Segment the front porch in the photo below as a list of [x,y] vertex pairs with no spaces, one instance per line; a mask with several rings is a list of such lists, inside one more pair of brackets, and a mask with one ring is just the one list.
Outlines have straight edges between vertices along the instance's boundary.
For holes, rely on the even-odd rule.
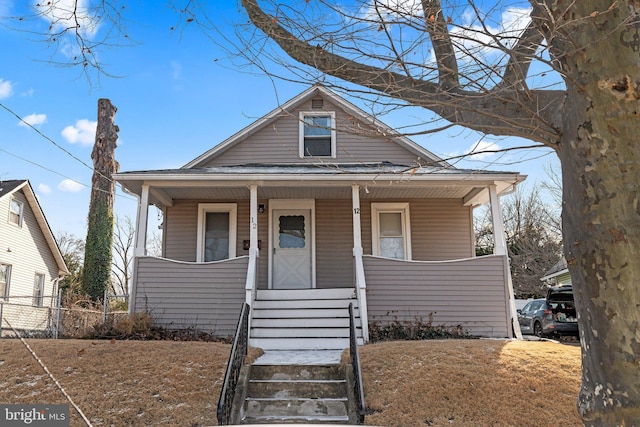
[[[511,191],[520,178],[509,175],[474,175],[447,171],[438,175],[426,168],[417,172],[405,171],[386,165],[378,165],[366,173],[337,171],[297,166],[294,173],[285,176],[278,168],[256,166],[242,179],[233,171],[186,173],[155,181],[144,173],[128,175],[125,184],[140,197],[130,311],[148,310],[160,324],[170,328],[194,328],[225,336],[233,335],[240,305],[245,301],[253,309],[249,319],[251,333],[258,334],[253,314],[268,291],[299,289],[303,292],[345,290],[359,311],[361,342],[369,341],[368,327],[371,322],[412,321],[432,321],[434,325],[459,326],[470,334],[491,337],[510,337],[513,333],[511,322],[515,311],[498,195]],[[495,238],[494,256],[474,257],[473,207],[486,202],[491,204]],[[146,253],[147,210],[152,203],[163,210],[163,258],[148,257]],[[312,297],[301,310],[311,312],[309,304],[319,300]],[[222,220],[222,225],[209,229],[209,222]],[[279,333],[299,327],[281,326]]]
[[[360,308],[355,286],[348,288],[284,291],[256,290],[251,287],[250,256],[209,263],[184,262],[154,257],[136,257],[135,274],[136,290],[131,302],[131,311],[149,311],[162,326],[175,329],[195,328],[222,336],[232,336],[235,330],[241,305],[248,299],[253,310],[250,332],[251,344],[273,348],[264,338],[278,338],[276,347],[291,348],[282,341],[288,338],[326,338],[337,339],[330,345],[347,343],[348,329],[347,307],[349,302]],[[491,337],[511,337],[511,326],[509,322],[508,261],[505,255],[493,255],[450,261],[403,261],[363,255],[363,291],[366,310],[358,311],[359,335],[364,343],[368,338],[368,323],[377,322],[428,320],[431,315],[434,325],[461,326],[472,335]],[[309,340],[297,343],[304,348],[318,348],[329,345],[329,340],[320,345]],[[278,309],[289,311],[283,315],[273,314]],[[300,331],[309,326],[316,329],[312,331]],[[336,296],[330,304],[328,294]],[[294,301],[302,305],[296,307],[291,305]],[[275,304],[275,300],[291,304]],[[308,297],[298,297],[306,293]]]

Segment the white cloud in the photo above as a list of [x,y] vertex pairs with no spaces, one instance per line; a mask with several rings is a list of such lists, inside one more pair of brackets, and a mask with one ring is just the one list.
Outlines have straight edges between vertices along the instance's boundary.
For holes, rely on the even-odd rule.
[[47,118],[46,114],[34,114],[36,113],[23,117],[23,120],[19,122],[18,123],[19,126],[28,127],[28,125],[35,126],[33,127],[43,124],[47,122]]
[[51,187],[45,184],[40,183],[37,188],[40,193],[45,194],[49,194],[52,192]]
[[96,34],[99,28],[99,22],[96,16],[91,13],[90,8],[90,0],[58,0],[54,2],[40,2],[35,6],[41,16],[50,23],[52,32],[58,32],[75,27],[77,23],[80,27],[79,31],[81,35],[91,38]]
[[13,86],[11,82],[12,81],[5,80],[0,78],[0,99],[4,99],[8,98],[13,95]]
[[58,184],[58,188],[60,191],[67,192],[78,192],[82,190],[84,186],[81,184],[77,182],[70,179],[65,179]]
[[492,142],[483,141],[481,140],[471,146],[464,154],[471,154],[470,159],[477,160],[483,160],[495,155],[495,152],[485,152],[488,151],[492,151],[499,150],[500,146]]
[[32,88],[28,89],[28,90],[21,93],[22,96],[26,96],[31,97],[33,95],[34,91],[34,89]]
[[80,145],[87,146],[94,144],[97,125],[97,121],[92,121],[85,119],[79,119],[74,126],[71,125],[64,128],[61,134],[67,141],[73,144],[79,143]]

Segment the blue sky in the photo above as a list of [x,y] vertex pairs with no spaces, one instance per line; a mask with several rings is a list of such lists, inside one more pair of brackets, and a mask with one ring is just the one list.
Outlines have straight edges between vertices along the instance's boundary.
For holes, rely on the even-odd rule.
[[[63,231],[84,238],[92,172],[90,167],[98,98],[109,98],[118,109],[115,120],[120,129],[116,155],[121,171],[178,168],[305,89],[304,85],[270,79],[232,66],[221,49],[198,30],[188,26],[183,31],[170,30],[179,23],[179,17],[162,2],[144,2],[140,0],[127,3],[127,34],[136,44],[99,49],[100,60],[108,72],[116,77],[101,76],[89,83],[78,68],[59,67],[50,62],[55,49],[38,40],[38,35],[16,30],[16,22],[0,18],[0,44],[3,48],[3,59],[0,63],[0,109],[0,179],[30,179],[54,234]],[[502,156],[487,155],[461,162],[456,166],[482,169],[519,171],[530,176],[530,183],[545,179],[543,166],[556,161],[548,149],[510,153]],[[440,156],[465,153],[481,139],[480,135],[460,128],[413,139]],[[233,1],[215,5],[218,27],[230,36],[233,32],[232,23],[245,20]],[[28,0],[0,0],[0,17],[23,15]],[[135,216],[136,199],[119,191],[115,206],[116,214]],[[393,127],[403,125],[406,119],[427,113],[416,110],[383,117],[383,121]],[[49,26],[43,18],[17,27],[43,31]],[[500,148],[512,145],[530,145],[528,141],[509,139],[492,139]],[[41,134],[21,124],[15,114],[29,121]],[[63,59],[60,51],[53,59]],[[349,99],[357,105],[359,100]]]

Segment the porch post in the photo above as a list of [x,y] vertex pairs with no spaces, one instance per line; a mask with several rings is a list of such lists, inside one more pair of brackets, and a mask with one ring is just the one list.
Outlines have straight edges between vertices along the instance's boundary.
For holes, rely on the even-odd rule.
[[258,241],[258,216],[257,193],[257,185],[249,185],[250,195],[250,237],[249,260],[247,275],[245,286],[245,301],[250,307],[249,322],[251,322],[251,318],[254,298],[256,290],[257,264],[257,257],[259,256]]
[[494,238],[494,255],[507,255],[505,232],[499,199],[497,193],[496,185],[489,185],[489,191],[492,223]]
[[[506,242],[506,236],[497,189],[495,184],[488,186],[492,217],[492,222],[494,237],[494,255],[502,255],[508,258],[508,254]],[[510,267],[508,261],[507,268],[507,284],[509,300],[508,309],[509,318],[508,319],[512,326],[513,332],[517,339],[523,339],[517,318],[517,313],[515,305],[515,299],[512,280]],[[509,337],[512,331],[508,331]]]
[[257,217],[258,213],[257,198],[257,185],[250,185],[250,249],[250,253],[255,250],[256,252],[258,249],[258,224]]
[[362,244],[361,229],[360,200],[359,193],[360,187],[356,184],[352,184],[352,203],[353,225],[353,232],[354,246],[353,250],[355,271],[356,295],[358,299],[363,338],[364,343],[369,342],[368,319],[366,291],[366,283],[362,257],[363,253]]
[[149,192],[149,185],[143,183],[141,197],[137,212],[136,241],[134,253],[136,257],[146,255],[146,240],[148,216]]

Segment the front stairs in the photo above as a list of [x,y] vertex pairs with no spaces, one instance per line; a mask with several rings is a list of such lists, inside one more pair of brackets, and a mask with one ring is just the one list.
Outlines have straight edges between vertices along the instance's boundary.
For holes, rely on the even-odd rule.
[[262,349],[266,352],[252,364],[243,367],[234,402],[235,423],[246,424],[294,423],[299,424],[358,424],[358,417],[353,392],[353,377],[350,365],[340,364],[342,352],[350,346],[349,304],[353,304],[358,343],[362,345],[362,332],[357,300],[353,288],[334,289],[278,290],[258,290],[252,309],[248,345]]
[[292,424],[357,424],[357,415],[349,397],[349,392],[346,367],[338,365],[255,365],[248,367],[248,380],[243,381],[246,388],[237,423],[242,424]]
[[349,347],[349,303],[353,304],[356,323],[356,332],[358,343],[362,345],[362,331],[357,299],[353,288],[336,288],[334,289],[273,290],[258,290],[252,310],[249,345],[266,350],[342,350]]

